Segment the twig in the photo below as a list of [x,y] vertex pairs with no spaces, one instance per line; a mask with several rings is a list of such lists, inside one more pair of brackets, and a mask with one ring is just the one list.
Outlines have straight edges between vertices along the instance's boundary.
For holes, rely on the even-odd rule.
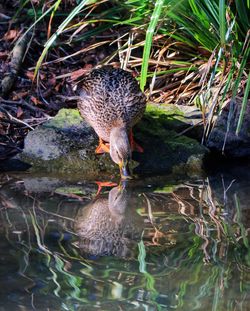
[[0,13],[0,20],[9,20],[12,18],[2,13]]
[[22,64],[29,37],[28,33],[23,39],[17,42],[12,52],[12,57],[9,66],[10,66],[9,73],[8,71],[1,83],[1,87],[2,89],[1,93],[5,95],[9,92],[14,84],[15,81]]
[[27,123],[16,118],[11,115],[7,110],[2,107],[0,107],[1,112],[2,111],[9,117],[10,121],[16,121],[14,122],[19,123],[24,125],[32,130],[34,130],[34,128]]
[[[40,108],[36,107],[35,107],[27,102],[25,100],[21,99],[18,101],[8,100],[2,99],[0,96],[0,102],[3,103],[14,105],[17,105],[25,107],[34,112],[38,112],[44,115],[45,116],[47,116],[47,114],[43,112]],[[18,96],[18,94],[14,94],[17,96]]]

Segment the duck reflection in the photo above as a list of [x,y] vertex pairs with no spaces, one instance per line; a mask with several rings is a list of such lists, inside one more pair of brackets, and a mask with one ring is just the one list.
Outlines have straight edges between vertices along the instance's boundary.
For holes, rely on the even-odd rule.
[[75,226],[75,230],[79,237],[79,247],[83,255],[106,256],[115,256],[125,258],[129,258],[133,257],[138,241],[140,240],[143,229],[143,218],[136,213],[137,202],[137,197],[132,195],[132,191],[128,186],[126,181],[123,181],[120,185],[111,189],[108,194],[101,194],[99,196],[86,206],[80,209],[76,217]]

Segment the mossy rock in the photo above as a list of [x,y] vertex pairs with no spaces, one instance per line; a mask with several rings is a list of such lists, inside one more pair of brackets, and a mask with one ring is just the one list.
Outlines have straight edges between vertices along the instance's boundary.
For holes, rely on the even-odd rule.
[[201,173],[203,160],[204,157],[208,151],[204,146],[200,145],[197,141],[186,136],[177,134],[172,128],[181,128],[185,122],[183,112],[179,110],[174,105],[162,106],[148,105],[143,120],[135,127],[135,137],[142,143],[145,150],[144,154],[136,154],[134,158],[141,164],[136,169],[137,172],[155,172],[159,173],[164,172],[187,172],[191,174]]
[[[108,154],[100,155],[96,155],[94,151],[98,143],[98,138],[93,130],[81,117],[76,109],[62,109],[55,117],[29,133],[25,140],[25,146],[20,158],[23,161],[32,165],[31,171],[41,171],[67,173],[81,173],[85,176],[97,176],[101,173],[105,175],[115,174],[119,173],[117,167],[111,160]],[[145,173],[168,173],[180,166],[182,170],[187,171],[190,157],[197,157],[199,163],[197,167],[201,168],[203,156],[207,153],[207,149],[202,146],[196,141],[185,136],[178,136],[176,132],[170,129],[175,125],[183,123],[183,113],[174,106],[170,109],[169,107],[159,107],[149,104],[146,113],[142,120],[134,129],[135,137],[144,149],[144,154],[134,153],[133,159],[139,162],[139,166],[134,171],[141,174]]]

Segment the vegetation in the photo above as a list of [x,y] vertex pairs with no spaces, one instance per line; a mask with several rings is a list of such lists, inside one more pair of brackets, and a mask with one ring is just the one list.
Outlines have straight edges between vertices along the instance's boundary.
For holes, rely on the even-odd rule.
[[[9,23],[16,26],[6,33],[4,38],[12,42],[6,49],[11,49],[17,38],[19,42],[27,37],[26,60],[20,74],[34,81],[32,85],[39,88],[27,93],[34,103],[41,108],[48,110],[58,110],[61,106],[54,107],[44,94],[50,89],[51,102],[56,102],[52,95],[59,92],[69,95],[65,90],[95,65],[111,64],[131,71],[138,78],[141,87],[154,103],[196,104],[202,110],[204,119],[204,140],[209,133],[214,117],[229,100],[234,101],[237,96],[241,98],[243,103],[237,129],[239,134],[250,91],[249,64],[250,0],[231,1],[227,0],[184,0],[176,2],[172,0],[156,1],[147,0],[97,1],[93,0],[49,1],[21,0],[23,1],[12,0],[12,16],[5,16],[6,20],[1,23],[4,32]],[[2,50],[2,54],[11,52]],[[17,31],[13,37],[13,30]],[[25,27],[19,28],[21,24]]]
[[[13,178],[6,174],[0,176],[0,235],[1,259],[0,271],[3,276],[2,297],[0,307],[11,300],[29,308],[54,308],[60,310],[92,310],[94,304],[103,310],[136,308],[158,310],[203,310],[244,310],[248,307],[250,254],[248,212],[245,181],[234,188],[235,180],[229,180],[227,184],[222,177],[193,181],[189,184],[164,182],[158,177],[146,180],[144,185],[133,189],[133,205],[129,206],[142,221],[143,229],[130,259],[105,256],[98,259],[94,256],[86,258],[79,247],[79,238],[74,228],[77,212],[94,197],[95,185],[82,180],[73,184],[51,177],[26,176],[22,179]],[[135,76],[153,105],[170,103],[177,104],[197,105],[203,113],[204,141],[209,133],[215,116],[229,101],[234,102],[239,97],[242,103],[241,112],[236,132],[240,131],[249,97],[250,83],[249,68],[250,0],[100,0],[13,0],[0,4],[0,78],[1,82],[0,129],[0,161],[22,151],[24,137],[28,132],[54,115],[63,107],[75,107],[74,89],[79,79],[95,66],[107,64],[124,68]],[[162,121],[154,106],[148,105],[148,111],[153,119]],[[153,126],[149,131],[157,132]]]
[[[249,68],[247,68],[250,49],[249,45],[250,13],[250,1],[238,1],[234,3],[224,0],[213,0],[206,1],[202,0],[176,1],[169,0],[152,2],[153,1],[134,1],[111,2],[112,6],[102,13],[108,20],[101,21],[98,13],[92,13],[96,24],[102,23],[103,27],[121,25],[130,25],[135,35],[141,31],[143,40],[146,32],[145,45],[143,41],[130,39],[131,30],[122,37],[118,35],[116,39],[124,42],[115,53],[125,54],[128,64],[121,62],[125,68],[132,65],[133,56],[131,51],[144,45],[142,60],[138,63],[139,71],[141,65],[140,84],[143,91],[148,77],[156,77],[161,74],[163,82],[171,71],[180,73],[194,71],[199,73],[198,81],[201,86],[198,92],[198,99],[205,111],[209,110],[211,117],[220,99],[221,107],[224,99],[229,97],[234,99],[237,94],[245,90],[244,100],[241,117],[237,131],[239,130],[248,96],[249,90],[249,81],[246,86],[244,81],[249,80]],[[86,1],[80,2],[58,28],[51,38],[46,42],[44,51],[40,57],[36,67],[37,72],[48,49],[82,8],[91,3],[99,3],[95,1]],[[79,28],[82,23],[89,24],[93,21],[88,17],[77,24],[71,26],[70,29]],[[49,19],[51,20],[61,1],[57,1]],[[169,70],[165,70],[163,62],[167,62],[170,57]],[[151,79],[151,91],[155,90],[155,79]],[[212,91],[212,87],[218,88],[220,92]],[[86,31],[85,38],[93,34]],[[185,50],[182,54],[178,45]],[[157,33],[162,35],[158,38],[154,37]],[[123,19],[121,12],[127,13]],[[102,28],[95,27],[98,33]],[[174,43],[169,46],[169,41]],[[150,65],[155,62],[155,67]],[[171,58],[171,52],[175,54]],[[195,66],[191,65],[195,60]],[[183,84],[183,79],[179,82]]]

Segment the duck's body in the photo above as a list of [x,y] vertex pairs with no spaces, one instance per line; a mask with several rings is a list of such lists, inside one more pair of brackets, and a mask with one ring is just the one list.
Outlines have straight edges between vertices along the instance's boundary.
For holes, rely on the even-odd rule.
[[105,66],[99,69],[95,69],[82,80],[80,87],[80,99],[78,102],[78,107],[81,114],[94,129],[100,138],[104,141],[109,143],[111,132],[113,128],[124,128],[128,132],[141,118],[145,110],[146,104],[145,95],[141,92],[136,80],[134,78],[130,73],[121,69],[116,69],[110,66]]
[[136,248],[137,244],[141,237],[144,223],[143,218],[139,216],[133,204],[133,197],[130,189],[120,185],[112,189],[107,196],[107,194],[103,194],[99,196],[93,201],[78,210],[74,224],[74,228],[79,238],[79,247],[81,252],[85,254],[99,256],[107,255],[110,256],[112,255],[120,257],[130,257]]
[[109,152],[113,161],[119,165],[122,178],[130,178],[129,168],[128,164],[131,157],[131,149],[136,149],[141,152],[141,147],[135,144],[131,135],[129,144],[129,133],[132,128],[140,119],[145,111],[146,103],[146,96],[141,92],[137,82],[131,74],[121,69],[116,69],[110,66],[105,66],[101,68],[92,70],[81,82],[80,87],[78,106],[80,112],[82,116],[94,129],[99,137],[100,143],[95,153]]

